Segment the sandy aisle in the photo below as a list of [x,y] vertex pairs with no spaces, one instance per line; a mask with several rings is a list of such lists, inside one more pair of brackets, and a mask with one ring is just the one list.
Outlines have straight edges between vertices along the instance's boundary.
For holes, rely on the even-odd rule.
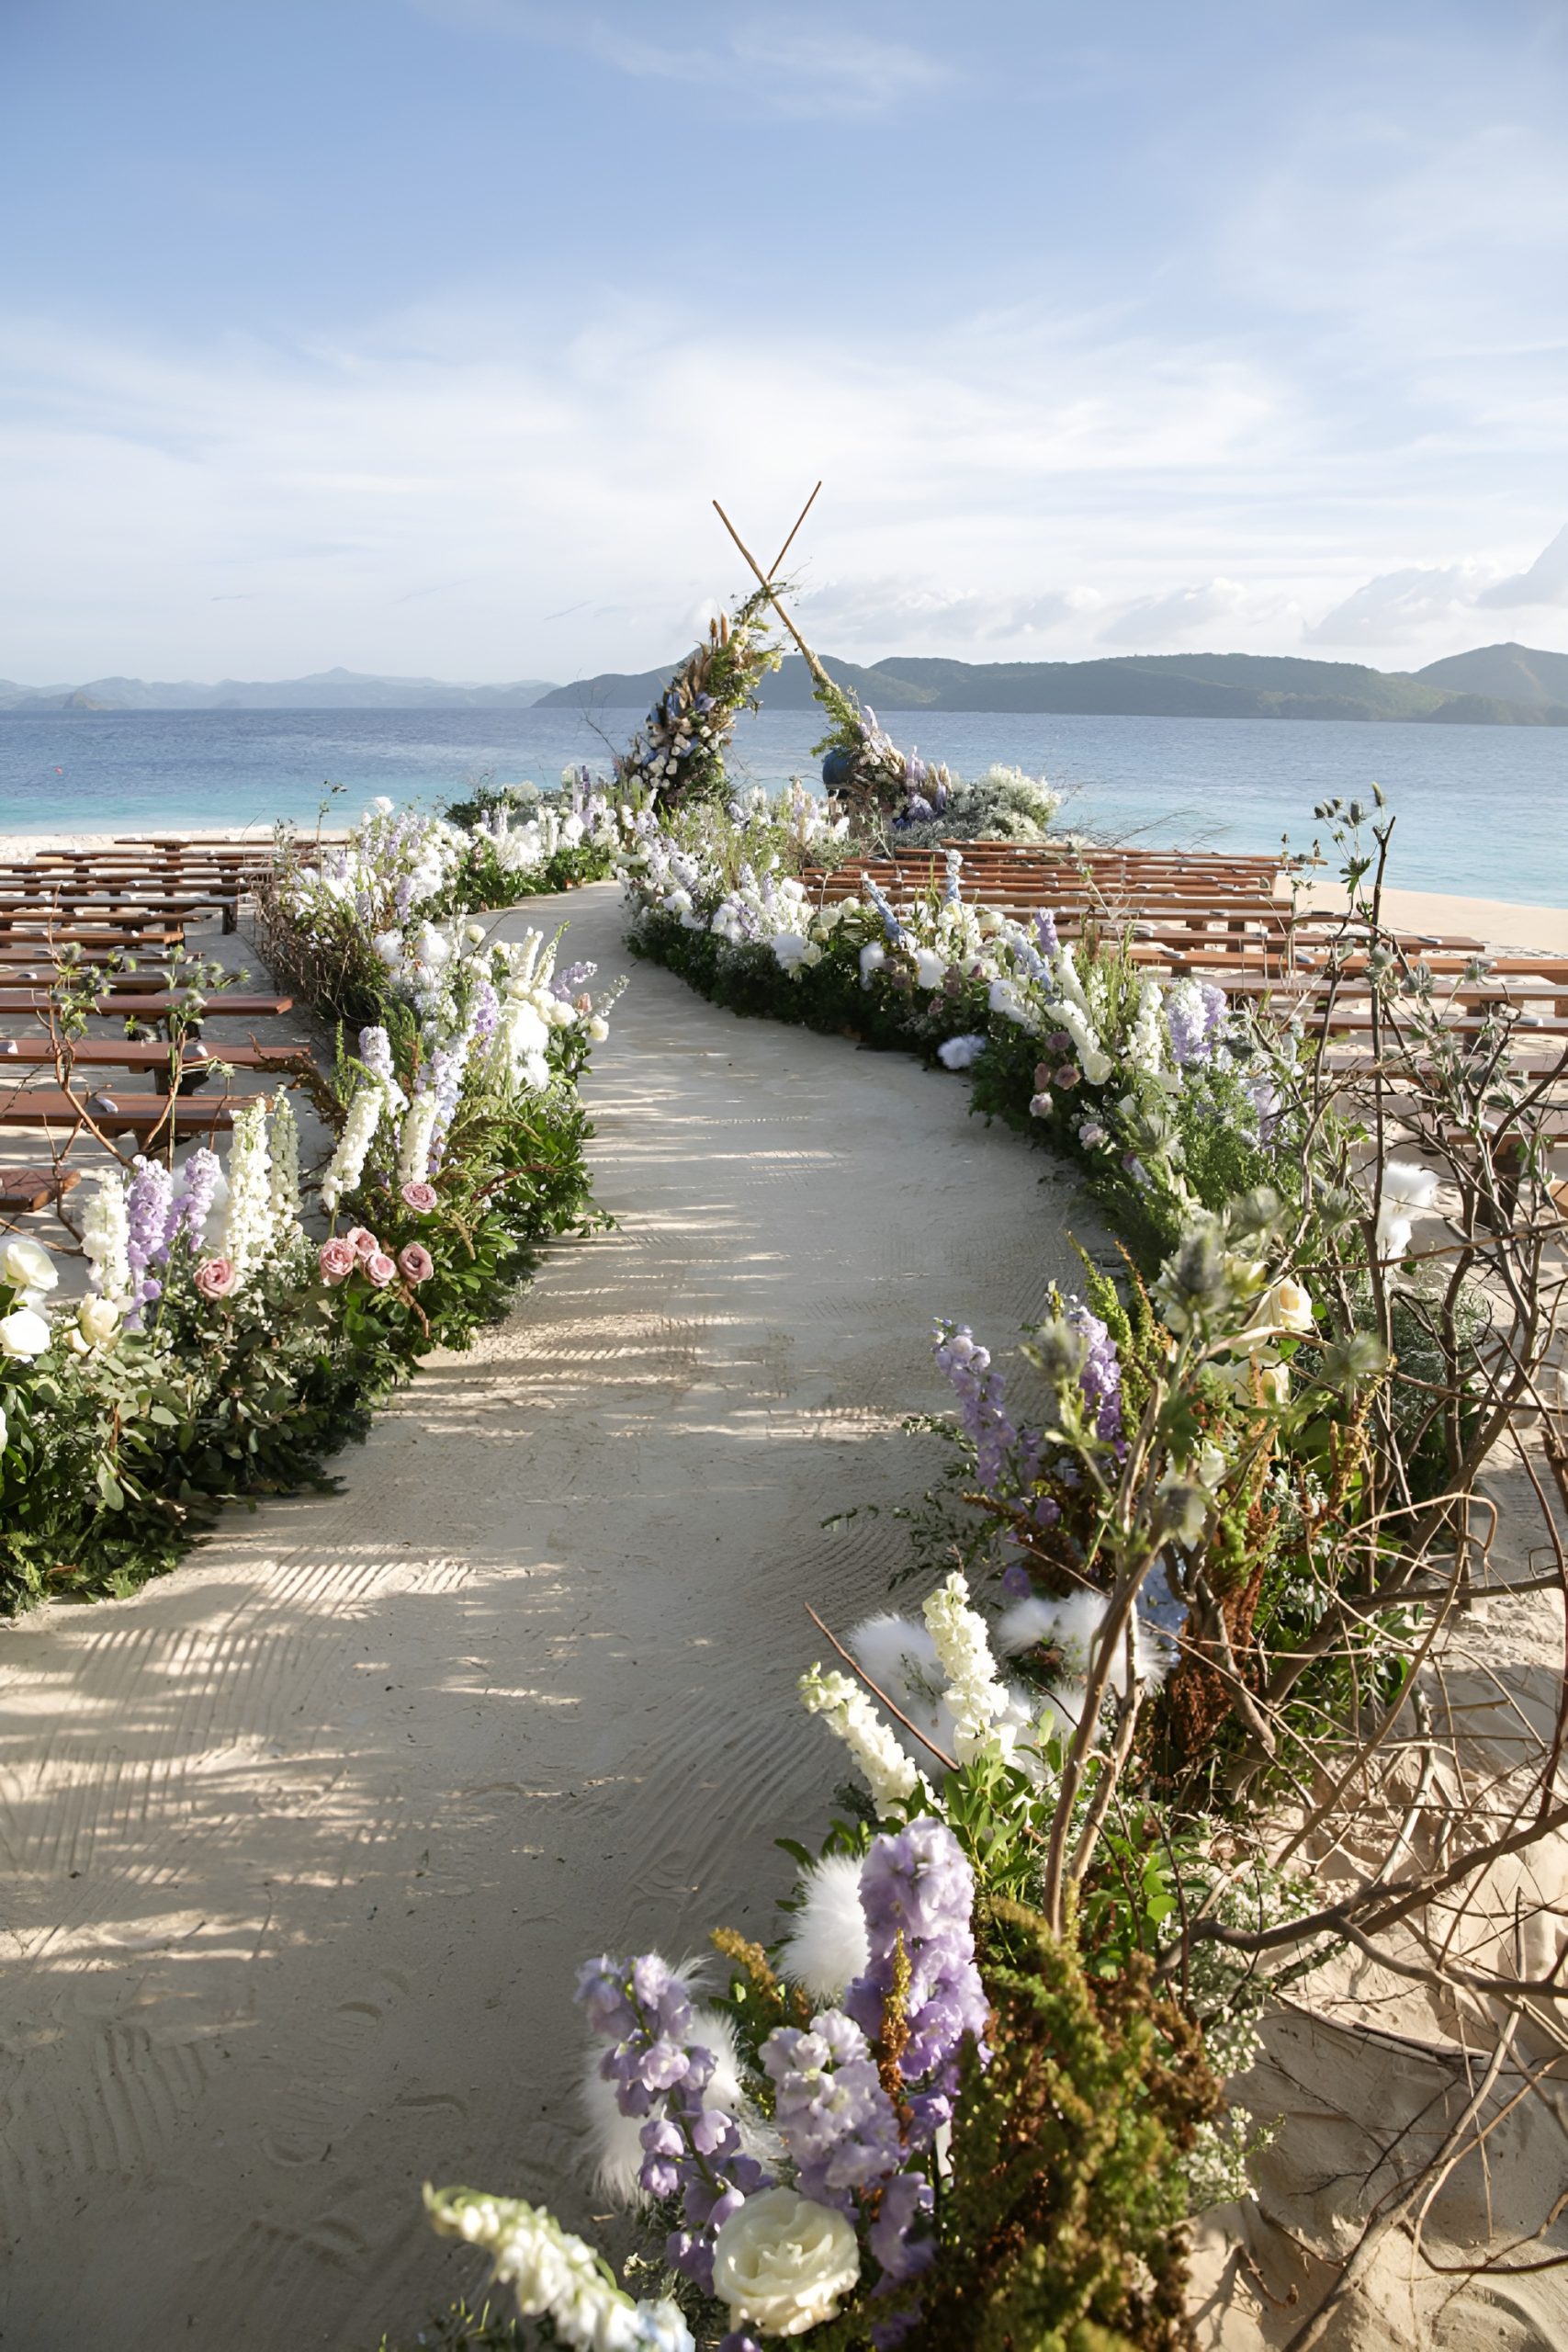
[[[1073,1263],[1060,1232],[1071,1191],[1043,1157],[964,1115],[965,1091],[904,1060],[709,1010],[664,973],[637,967],[592,1085],[598,1188],[620,1229],[556,1251],[513,1320],[474,1357],[439,1360],[344,1465],[346,1492],[235,1517],[198,1562],[131,1601],[44,1614],[0,1634],[0,1832],[8,1872],[0,2094],[11,2110],[0,2160],[0,2222],[11,2253],[0,2336],[21,2352],[254,2352],[373,2346],[383,2324],[409,2331],[474,2265],[427,2237],[416,2201],[423,2177],[549,2195],[575,2221],[589,2211],[571,2170],[579,2037],[569,1993],[578,1958],[630,1938],[678,1944],[709,1920],[766,1931],[784,1866],[771,1838],[822,1821],[835,1759],[789,1686],[822,1646],[801,1612],[808,1597],[840,1621],[881,1597],[900,1532],[875,1519],[832,1538],[818,1524],[831,1509],[908,1497],[931,1456],[896,1428],[904,1411],[942,1401],[923,1346],[931,1310],[957,1312],[1003,1343]],[[606,885],[568,899],[572,952],[623,969],[616,891]]]

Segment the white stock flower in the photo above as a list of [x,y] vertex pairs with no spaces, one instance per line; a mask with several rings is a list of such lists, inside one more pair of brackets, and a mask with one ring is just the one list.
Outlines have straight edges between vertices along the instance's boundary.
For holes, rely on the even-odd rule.
[[1016,1738],[1011,1725],[1003,1720],[1009,1713],[1009,1694],[997,1674],[985,1620],[971,1607],[968,1584],[962,1573],[954,1570],[923,1604],[923,1617],[949,1685],[946,1697],[954,1724],[954,1753],[960,1764],[968,1761],[988,1746],[997,1745],[1009,1759]]
[[92,1286],[104,1296],[125,1303],[130,1297],[131,1281],[128,1253],[129,1229],[124,1182],[118,1169],[99,1171],[96,1189],[84,1212],[82,1234],[83,1250],[90,1263]]
[[879,1812],[885,1812],[894,1802],[910,1797],[921,1782],[919,1774],[860,1686],[841,1672],[816,1668],[800,1678],[797,1689],[803,1703],[810,1713],[823,1715],[830,1729],[846,1744],[863,1775]]
[[489,2252],[496,2278],[511,2286],[525,2318],[548,2317],[558,2340],[577,2352],[694,2352],[694,2339],[675,2304],[636,2302],[606,2277],[596,2255],[585,2242],[566,2231],[547,2211],[517,2200],[425,2190],[427,2210],[436,2230]]
[[46,1318],[32,1308],[18,1308],[0,1319],[0,1351],[12,1360],[28,1361],[46,1351],[51,1344],[51,1328]]
[[840,2299],[855,2286],[860,2273],[860,2253],[854,2231],[843,2215],[783,2187],[751,2197],[726,2220],[716,2237],[714,2251],[714,2290],[739,2321],[784,2337],[801,2335],[837,2315]]
[[217,1253],[231,1261],[239,1287],[269,1253],[274,1235],[270,1153],[265,1102],[260,1098],[243,1106],[234,1116],[228,1170],[229,1188]]
[[1151,978],[1144,980],[1141,987],[1138,1010],[1128,1042],[1127,1057],[1134,1066],[1151,1075],[1158,1075],[1164,1059],[1165,1030],[1163,1016],[1163,992],[1158,982]]
[[269,1137],[270,1159],[270,1204],[275,1246],[285,1231],[298,1225],[301,1204],[299,1181],[299,1132],[291,1098],[286,1093],[280,1095],[271,1115]]
[[329,1213],[334,1210],[343,1194],[353,1190],[362,1175],[368,1152],[389,1100],[387,1090],[377,1081],[362,1082],[350,1102],[344,1127],[321,1182],[321,1201]]
[[0,1252],[0,1277],[21,1293],[23,1306],[36,1306],[58,1285],[59,1274],[51,1256],[39,1244],[24,1236],[9,1238]]
[[1055,1001],[1048,1007],[1049,1017],[1070,1035],[1086,1079],[1092,1084],[1105,1084],[1112,1075],[1112,1060],[1102,1049],[1086,1012],[1071,999]]
[[918,986],[927,989],[934,989],[942,984],[947,971],[947,959],[931,948],[919,948],[915,951],[915,974]]
[[433,1091],[415,1097],[404,1114],[400,1134],[398,1173],[400,1183],[424,1181],[428,1174],[430,1150],[439,1107],[437,1100]]
[[1004,978],[998,978],[990,983],[987,1001],[990,1010],[1021,1027],[1036,1029],[1038,1025],[1017,983]]

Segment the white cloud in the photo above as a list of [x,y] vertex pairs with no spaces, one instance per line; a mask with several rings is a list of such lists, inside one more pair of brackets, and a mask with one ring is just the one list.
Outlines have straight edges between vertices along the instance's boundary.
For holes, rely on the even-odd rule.
[[1034,641],[1096,615],[1104,600],[1090,587],[1003,595],[976,590],[950,590],[894,578],[870,580],[848,578],[803,584],[795,601],[799,619],[815,639],[841,652],[874,647],[878,652],[945,652],[958,645],[1006,645],[1021,658],[1044,651]]
[[1568,605],[1568,526],[1564,526],[1527,570],[1495,582],[1482,592],[1476,601],[1483,607],[1501,608]]
[[880,115],[953,82],[953,64],[904,40],[886,40],[849,28],[833,14],[795,15],[785,21],[771,11],[708,7],[661,0],[654,33],[646,31],[649,13],[621,15],[611,9],[537,5],[536,0],[412,0],[422,13],[442,19],[462,20],[581,53],[626,76],[722,91],[728,99],[764,113],[827,119]]
[[1219,623],[1234,624],[1246,613],[1249,601],[1247,587],[1233,579],[1214,578],[1208,582],[1139,599],[1100,631],[1101,643],[1153,649],[1175,637],[1183,637]]
[[1435,624],[1454,619],[1473,607],[1495,574],[1495,566],[1470,558],[1452,564],[1407,566],[1370,579],[1303,632],[1304,641],[1311,644],[1385,646],[1423,637]]

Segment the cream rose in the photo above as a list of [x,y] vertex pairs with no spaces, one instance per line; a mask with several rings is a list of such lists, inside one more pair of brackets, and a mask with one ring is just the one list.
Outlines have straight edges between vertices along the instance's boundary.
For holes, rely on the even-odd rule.
[[78,1319],[82,1334],[90,1345],[108,1346],[117,1336],[121,1319],[121,1310],[111,1299],[95,1296],[84,1300],[79,1309]]
[[837,2315],[840,2298],[854,2286],[861,2268],[855,2233],[843,2216],[785,2188],[774,2188],[749,2199],[722,2224],[714,2245],[714,2290],[729,2307],[736,2319],[784,2337],[799,2335]]
[[0,1256],[0,1276],[8,1283],[24,1292],[42,1293],[53,1290],[58,1283],[58,1273],[52,1259],[39,1244],[24,1237],[9,1239]]
[[1255,1351],[1278,1334],[1312,1335],[1315,1330],[1314,1303],[1305,1286],[1289,1276],[1280,1278],[1259,1297],[1247,1328],[1234,1344]]
[[12,1359],[28,1360],[48,1351],[51,1337],[50,1327],[45,1318],[30,1308],[19,1308],[0,1319],[0,1352]]

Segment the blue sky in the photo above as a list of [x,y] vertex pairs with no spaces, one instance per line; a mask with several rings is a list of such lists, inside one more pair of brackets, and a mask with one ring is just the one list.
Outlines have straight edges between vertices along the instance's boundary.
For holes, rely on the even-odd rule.
[[100,674],[278,676],[332,665],[490,679],[659,662],[743,578],[707,503],[716,493],[760,543],[775,543],[815,479],[826,482],[799,565],[802,620],[829,650],[1046,659],[1190,647],[1312,653],[1404,666],[1501,637],[1568,650],[1568,8],[1559,0],[987,1],[752,7],[740,0],[0,0],[0,674],[39,683]]

